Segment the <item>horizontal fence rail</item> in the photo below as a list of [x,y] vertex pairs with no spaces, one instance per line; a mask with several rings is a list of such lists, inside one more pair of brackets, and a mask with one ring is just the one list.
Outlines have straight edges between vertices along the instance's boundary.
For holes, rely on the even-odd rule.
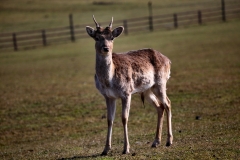
[[[175,28],[193,25],[200,25],[212,22],[217,22],[224,21],[235,19],[240,19],[240,5],[225,5],[223,0],[222,1],[222,7],[217,7],[209,8],[200,10],[177,13],[162,15],[154,15],[150,12],[149,16],[132,19],[120,20],[115,21],[114,24],[117,26],[125,26],[124,34],[127,35],[130,33],[159,30],[160,29],[173,29]],[[78,39],[80,39],[88,37],[85,30],[85,25],[74,25],[73,21],[73,17],[70,13],[69,18],[69,26],[54,28],[39,30],[21,32],[11,33],[4,33],[0,34],[0,50],[7,49],[15,50],[16,51],[22,49],[29,49],[41,46],[46,46],[59,43],[70,42],[74,42]]]

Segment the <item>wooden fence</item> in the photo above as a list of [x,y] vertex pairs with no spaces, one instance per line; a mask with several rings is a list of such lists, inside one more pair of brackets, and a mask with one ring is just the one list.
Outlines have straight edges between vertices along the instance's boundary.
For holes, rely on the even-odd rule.
[[[114,21],[114,25],[117,26],[123,25],[125,29],[123,34],[127,35],[130,33],[142,32],[151,31],[162,29],[172,29],[184,26],[196,25],[200,25],[212,22],[224,22],[233,19],[240,19],[240,6],[226,6],[223,0],[222,1],[222,6],[213,8],[206,9],[195,11],[184,12],[171,14],[161,15],[152,15],[151,3],[149,3],[149,16],[131,19],[122,20]],[[4,33],[0,34],[0,50],[7,49],[12,49],[16,51],[20,49],[27,49],[59,43],[73,42],[79,39],[88,37],[85,30],[85,25],[73,25],[73,17],[70,13],[69,18],[69,26],[56,28],[47,29],[30,31],[11,33]]]

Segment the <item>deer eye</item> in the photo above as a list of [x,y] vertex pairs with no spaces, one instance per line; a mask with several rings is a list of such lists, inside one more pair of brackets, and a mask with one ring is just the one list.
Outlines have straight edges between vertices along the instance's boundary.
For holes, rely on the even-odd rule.
[[97,41],[99,41],[99,38],[97,37],[94,39]]

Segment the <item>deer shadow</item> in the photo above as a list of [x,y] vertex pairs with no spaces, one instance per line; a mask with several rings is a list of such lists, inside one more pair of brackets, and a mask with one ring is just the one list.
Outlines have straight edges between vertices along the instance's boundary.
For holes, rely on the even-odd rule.
[[103,155],[99,154],[93,154],[95,155],[83,156],[77,156],[65,158],[60,158],[56,160],[75,160],[80,159],[93,158],[101,157]]

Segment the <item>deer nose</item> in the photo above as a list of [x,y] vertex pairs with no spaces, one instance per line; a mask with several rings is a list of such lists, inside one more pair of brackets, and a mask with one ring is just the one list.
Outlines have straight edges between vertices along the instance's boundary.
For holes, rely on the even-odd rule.
[[108,47],[104,47],[103,50],[105,52],[109,52],[109,48]]

